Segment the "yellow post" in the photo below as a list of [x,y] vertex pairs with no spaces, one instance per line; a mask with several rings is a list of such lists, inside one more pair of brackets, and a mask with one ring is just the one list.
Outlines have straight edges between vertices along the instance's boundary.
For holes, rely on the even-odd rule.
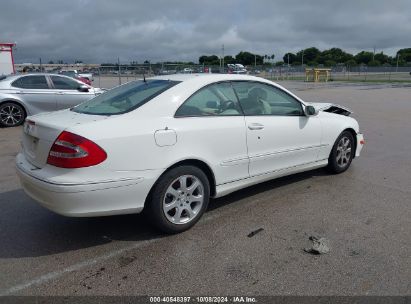
[[314,73],[313,69],[307,69],[306,67],[305,71],[306,81],[307,83],[311,77],[311,75],[314,82]]

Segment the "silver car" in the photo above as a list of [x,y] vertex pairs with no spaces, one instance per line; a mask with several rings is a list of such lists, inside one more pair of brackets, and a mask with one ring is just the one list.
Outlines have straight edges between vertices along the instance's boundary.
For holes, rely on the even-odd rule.
[[17,126],[23,123],[26,116],[33,115],[43,112],[49,112],[69,108],[90,99],[103,92],[103,90],[91,87],[73,78],[61,75],[53,74],[37,73],[35,74],[28,74],[5,76],[0,76],[0,126],[5,127],[10,127]]

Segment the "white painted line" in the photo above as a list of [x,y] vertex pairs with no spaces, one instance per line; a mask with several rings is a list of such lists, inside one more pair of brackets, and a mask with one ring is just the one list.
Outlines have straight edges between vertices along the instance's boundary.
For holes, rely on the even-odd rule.
[[66,268],[48,273],[14,286],[4,290],[0,290],[0,296],[5,296],[14,294],[24,289],[31,287],[31,286],[41,284],[46,282],[60,277],[67,273],[79,270],[82,268],[90,266],[109,259],[122,254],[127,251],[141,247],[160,240],[162,239],[160,238],[143,241],[140,241],[136,244],[129,246],[123,248],[118,250],[107,253],[96,258],[87,260],[70,266]]
[[[109,259],[122,254],[127,251],[135,249],[161,240],[163,238],[159,238],[142,241],[139,241],[138,243],[128,246],[118,250],[113,251],[101,256],[81,262],[72,265],[63,269],[51,272],[40,276],[22,283],[0,291],[0,296],[12,295],[20,291],[30,287],[34,285],[38,285],[58,278],[62,276],[67,273],[79,270],[85,267],[87,267]],[[212,215],[206,213],[200,222],[207,222],[223,215],[216,213]]]

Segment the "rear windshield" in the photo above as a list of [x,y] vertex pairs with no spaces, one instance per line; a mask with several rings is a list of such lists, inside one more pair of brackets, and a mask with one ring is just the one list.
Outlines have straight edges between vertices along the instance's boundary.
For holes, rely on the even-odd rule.
[[74,72],[64,71],[63,70],[60,74],[72,77],[76,76],[76,73]]
[[147,80],[145,81],[135,81],[119,86],[100,95],[73,108],[72,111],[85,114],[104,115],[111,115],[122,114],[134,110],[155,97],[178,83],[177,81],[161,80]]

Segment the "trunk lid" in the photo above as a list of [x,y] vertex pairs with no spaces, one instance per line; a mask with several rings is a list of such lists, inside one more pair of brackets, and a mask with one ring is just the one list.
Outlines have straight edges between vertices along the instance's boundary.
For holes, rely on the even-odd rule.
[[28,117],[25,122],[23,128],[22,150],[27,160],[33,165],[38,168],[42,168],[46,165],[49,152],[51,147],[61,132],[70,127],[81,124],[90,123],[108,118],[108,116],[101,116],[77,113],[69,110],[64,110],[55,112],[44,113]]

